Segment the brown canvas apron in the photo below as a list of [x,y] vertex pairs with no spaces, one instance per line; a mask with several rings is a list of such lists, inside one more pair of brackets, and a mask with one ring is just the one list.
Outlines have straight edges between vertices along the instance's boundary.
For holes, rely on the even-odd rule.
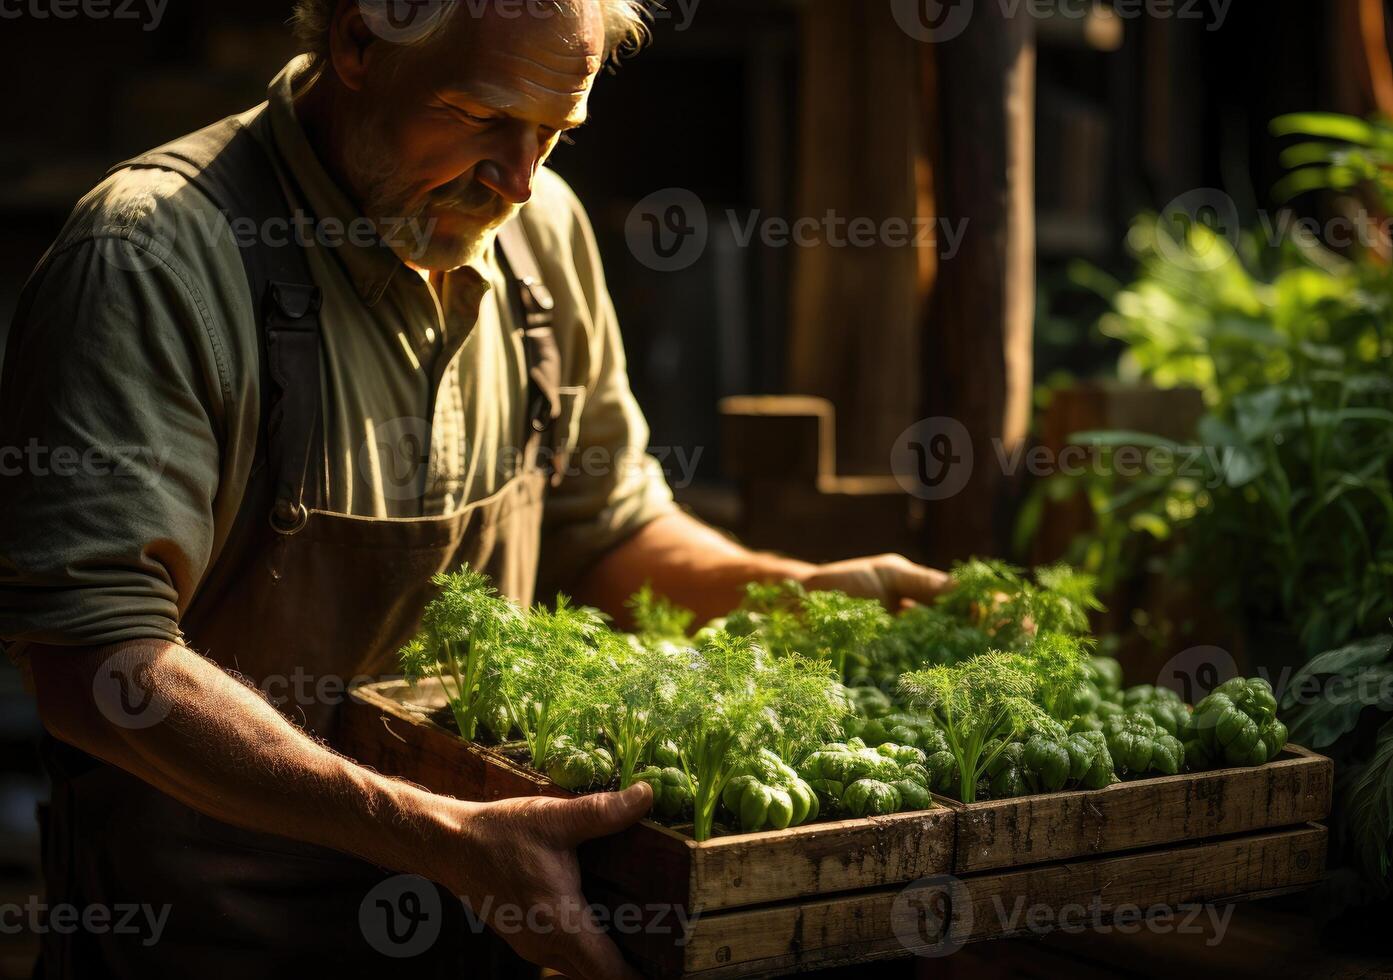
[[[307,310],[295,296],[282,297],[282,337],[270,343],[269,364],[282,394],[226,553],[210,573],[180,624],[190,646],[271,691],[329,691],[327,699],[290,700],[281,710],[315,734],[331,739],[340,681],[392,671],[397,650],[415,631],[435,573],[467,564],[492,575],[501,591],[522,604],[531,603],[536,577],[543,501],[560,453],[550,444],[558,405],[559,360],[550,330],[550,301],[516,220],[500,239],[532,384],[521,469],[493,496],[443,517],[374,520],[310,508],[319,405],[317,335],[299,336],[294,321]],[[506,976],[526,969],[501,944],[467,920],[458,901],[437,889],[441,923],[428,947],[382,940],[382,929],[364,927],[375,906],[369,895],[393,875],[339,853],[211,820],[120,770],[51,740],[45,747],[54,786],[44,834],[48,904],[141,910],[137,923],[168,909],[156,942],[153,929],[45,934],[40,977],[382,976],[384,967],[423,977]]]

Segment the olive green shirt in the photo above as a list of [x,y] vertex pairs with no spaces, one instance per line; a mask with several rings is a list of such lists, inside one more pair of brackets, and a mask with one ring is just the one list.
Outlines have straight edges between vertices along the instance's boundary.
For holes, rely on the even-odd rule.
[[[259,329],[241,256],[223,215],[180,175],[149,169],[118,171],[82,199],[32,279],[33,302],[12,329],[0,406],[0,639],[18,656],[24,643],[98,644],[142,638],[180,640],[179,620],[224,548],[248,483],[260,427]],[[448,274],[439,292],[383,245],[345,234],[362,215],[324,170],[295,115],[292,94],[305,77],[305,61],[297,58],[270,85],[268,102],[242,116],[255,136],[274,147],[290,206],[317,216],[318,243],[307,249],[310,270],[323,293],[321,354],[327,510],[379,519],[446,514],[492,494],[514,474],[529,400],[525,358],[500,270],[492,258]],[[567,475],[546,501],[541,559],[543,586],[570,583],[608,549],[674,506],[665,478],[646,450],[649,429],[629,387],[620,334],[587,215],[563,180],[544,168],[521,215],[556,305],[555,329],[562,362],[562,429],[574,453]]]

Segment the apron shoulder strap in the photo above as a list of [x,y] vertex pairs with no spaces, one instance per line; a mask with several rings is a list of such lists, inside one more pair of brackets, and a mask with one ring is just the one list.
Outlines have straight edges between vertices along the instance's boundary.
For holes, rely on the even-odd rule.
[[[264,232],[272,221],[282,221],[293,216],[267,148],[234,116],[117,166],[110,170],[153,168],[180,173],[224,214],[239,248],[254,305],[261,322],[263,417],[266,435],[266,455],[275,478],[275,501],[269,517],[274,528],[285,535],[298,532],[307,521],[306,488],[321,422],[320,373],[320,312],[322,297],[309,269],[304,248],[290,236],[278,236],[276,245]],[[252,235],[237,232],[250,226]]]
[[529,424],[532,432],[539,434],[548,430],[560,415],[560,357],[553,330],[555,305],[554,297],[543,281],[535,254],[520,217],[515,217],[500,229],[497,239],[498,250],[509,285],[509,297],[515,320],[522,334],[530,381]]

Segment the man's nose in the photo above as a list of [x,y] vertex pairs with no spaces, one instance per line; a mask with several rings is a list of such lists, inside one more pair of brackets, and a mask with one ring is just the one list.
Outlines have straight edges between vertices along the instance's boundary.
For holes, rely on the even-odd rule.
[[476,170],[476,178],[509,204],[522,205],[531,199],[533,181],[539,161],[539,147],[534,139],[529,146],[526,141],[518,140],[479,164]]

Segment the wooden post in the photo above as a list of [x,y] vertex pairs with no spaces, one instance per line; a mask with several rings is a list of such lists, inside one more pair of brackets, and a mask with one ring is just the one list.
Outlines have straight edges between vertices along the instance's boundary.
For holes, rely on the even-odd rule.
[[922,123],[918,77],[921,45],[898,25],[888,3],[862,0],[822,0],[804,7],[802,18],[803,67],[800,85],[801,143],[795,213],[805,223],[817,222],[819,243],[794,246],[789,345],[788,391],[827,398],[836,408],[839,472],[887,475],[895,437],[917,417],[921,389],[916,281],[922,253],[932,250],[917,233],[916,168]]
[[945,221],[968,221],[958,252],[941,257],[923,331],[926,416],[954,418],[965,427],[974,459],[965,487],[953,496],[929,503],[926,513],[928,553],[940,563],[978,553],[1003,553],[1009,541],[1011,492],[1024,468],[1009,477],[999,459],[1011,459],[1026,440],[1031,407],[1035,254],[1033,210],[1035,57],[1032,18],[1021,11],[1009,17],[1000,4],[978,3],[963,33],[926,47],[928,83],[936,113],[931,123],[941,155],[934,167],[936,212]]

